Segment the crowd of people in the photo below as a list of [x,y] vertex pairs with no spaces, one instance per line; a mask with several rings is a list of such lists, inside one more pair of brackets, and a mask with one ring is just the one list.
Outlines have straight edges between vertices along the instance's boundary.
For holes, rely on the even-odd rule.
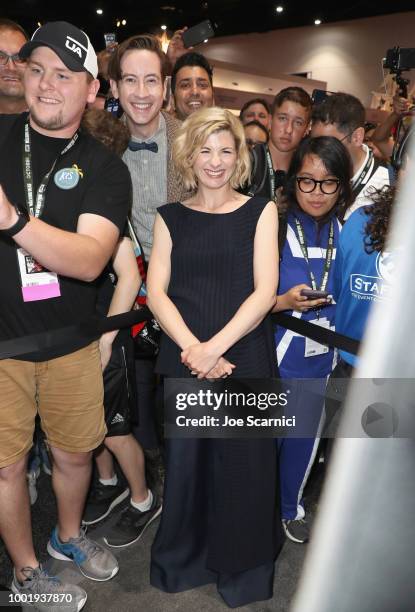
[[[204,55],[184,47],[181,30],[175,33],[166,55],[156,37],[140,33],[96,55],[87,35],[69,22],[52,22],[38,28],[30,40],[19,24],[0,18],[0,256],[4,266],[0,306],[0,341],[16,341],[16,353],[0,362],[0,534],[14,566],[13,592],[24,594],[70,594],[73,603],[65,610],[81,610],[88,596],[81,587],[52,578],[39,562],[32,543],[29,500],[36,502],[36,479],[41,461],[51,472],[59,519],[46,548],[52,557],[74,563],[86,578],[103,582],[118,574],[118,562],[111,550],[136,543],[150,524],[161,516],[152,549],[150,583],[165,592],[179,592],[213,582],[229,608],[272,598],[275,561],[286,537],[301,545],[310,538],[303,492],[320,443],[325,417],[324,402],[293,387],[293,411],[314,414],[308,438],[163,439],[162,388],[166,379],[282,378],[288,381],[352,376],[356,358],[273,324],[271,314],[278,311],[361,340],[372,303],[387,298],[390,279],[378,262],[388,259],[386,232],[395,196],[395,174],[386,156],[380,160],[366,143],[366,113],[361,101],[349,93],[334,93],[316,105],[302,87],[290,86],[277,93],[271,106],[263,98],[251,98],[237,114],[215,105],[213,70]],[[93,315],[110,316],[126,312],[146,301],[162,333],[152,350],[145,350],[126,328],[101,335],[82,325]],[[124,507],[104,537],[105,546],[87,537],[85,526],[101,522],[122,503]],[[389,141],[389,128],[400,116],[395,112],[372,136],[373,142]],[[364,278],[377,278],[369,290]]]

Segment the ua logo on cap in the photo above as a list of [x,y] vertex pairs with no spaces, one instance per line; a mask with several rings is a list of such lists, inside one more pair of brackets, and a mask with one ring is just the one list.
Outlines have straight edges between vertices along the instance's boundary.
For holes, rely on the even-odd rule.
[[65,45],[69,50],[77,54],[82,60],[82,54],[81,47],[82,45],[70,37],[68,35],[66,39]]

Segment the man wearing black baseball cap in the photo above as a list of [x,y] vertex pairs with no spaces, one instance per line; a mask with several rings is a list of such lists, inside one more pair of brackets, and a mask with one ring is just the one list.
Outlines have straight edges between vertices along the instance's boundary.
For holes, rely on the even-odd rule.
[[19,54],[22,59],[28,59],[35,48],[44,46],[48,47],[54,51],[69,70],[76,72],[80,72],[84,71],[89,72],[94,78],[97,78],[98,72],[97,58],[95,52],[87,35],[82,31],[68,22],[61,21],[59,22],[50,22],[38,28],[33,35],[31,40],[26,43],[20,50]]
[[[53,485],[58,505],[58,524],[48,543],[48,552],[55,558],[74,562],[85,577],[100,581],[110,580],[118,571],[117,561],[107,549],[88,539],[79,527],[91,473],[91,454],[101,443],[106,433],[102,401],[102,377],[96,335],[78,324],[95,313],[96,290],[95,281],[114,251],[125,223],[130,204],[131,182],[127,167],[120,159],[79,129],[85,105],[94,100],[98,88],[96,55],[86,34],[67,22],[56,22],[40,27],[19,52],[28,61],[23,80],[29,113],[0,117],[0,159],[7,159],[8,164],[0,164],[0,259],[3,268],[0,298],[0,342],[35,334],[39,343],[24,354],[16,353],[13,358],[0,361],[0,532],[14,565],[13,591],[26,595],[48,593],[66,595],[65,611],[80,611],[86,600],[86,593],[79,587],[51,579],[38,562],[31,537],[29,503],[25,476],[27,455],[32,443],[35,416],[38,411],[53,457]],[[51,609],[40,600],[36,605],[39,610]]]

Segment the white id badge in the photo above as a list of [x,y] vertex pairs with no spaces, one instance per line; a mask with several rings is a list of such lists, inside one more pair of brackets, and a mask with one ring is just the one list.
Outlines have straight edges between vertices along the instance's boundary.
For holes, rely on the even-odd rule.
[[[329,347],[321,344],[311,339],[306,337],[305,342],[305,357],[311,357],[328,353],[329,351]],[[322,318],[309,321],[311,323],[330,330],[330,321],[324,317]]]
[[48,271],[42,266],[26,251],[22,248],[18,248],[17,251],[19,270],[21,275],[23,300],[26,302],[48,299],[61,296],[58,276],[56,273]]

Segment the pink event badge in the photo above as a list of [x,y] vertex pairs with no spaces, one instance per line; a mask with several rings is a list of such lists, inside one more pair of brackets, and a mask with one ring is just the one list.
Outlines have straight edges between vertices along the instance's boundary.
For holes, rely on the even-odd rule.
[[58,282],[53,282],[46,285],[30,286],[22,287],[23,300],[26,302],[42,300],[58,297],[61,295],[60,290],[60,286]]
[[23,300],[26,302],[42,300],[58,297],[61,295],[58,276],[55,272],[51,272],[47,270],[40,264],[28,253],[20,247],[17,251],[19,269],[22,282],[22,288]]

